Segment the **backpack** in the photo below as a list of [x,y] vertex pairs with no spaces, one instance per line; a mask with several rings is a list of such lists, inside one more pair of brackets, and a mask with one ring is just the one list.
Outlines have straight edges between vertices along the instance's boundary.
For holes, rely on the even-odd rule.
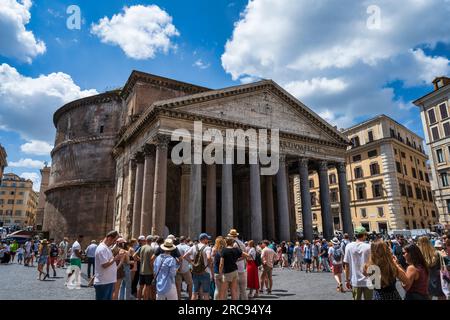
[[255,261],[257,266],[260,267],[262,265],[262,261],[261,254],[260,252],[256,251]]
[[59,253],[58,247],[56,246],[57,245],[52,243],[50,249],[50,256],[53,257],[57,257]]
[[206,245],[205,245],[200,249],[199,250],[198,245],[196,245],[196,254],[194,258],[194,260],[192,264],[192,273],[195,274],[203,274],[205,271],[207,267],[204,262],[203,252],[206,247]]
[[334,248],[333,253],[333,257],[334,261],[339,262],[342,260],[342,252],[341,248]]

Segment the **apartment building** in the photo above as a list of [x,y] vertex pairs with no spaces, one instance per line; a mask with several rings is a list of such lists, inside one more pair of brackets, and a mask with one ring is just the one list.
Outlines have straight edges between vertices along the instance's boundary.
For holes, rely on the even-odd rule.
[[[347,150],[346,161],[346,168],[352,219],[354,227],[363,226],[368,230],[384,233],[394,229],[404,229],[433,228],[438,222],[438,214],[435,206],[431,189],[429,169],[427,165],[428,158],[422,146],[423,139],[399,123],[385,115],[381,115],[342,131],[352,142],[352,146]],[[333,218],[335,230],[342,230],[342,222],[339,198],[339,189],[336,169],[330,169],[329,174],[329,184]],[[313,208],[313,223],[317,232],[321,232],[321,213],[319,197],[319,178],[317,174],[310,174],[309,179],[310,194]],[[301,221],[301,209],[298,196],[296,199],[297,221]]]
[[414,101],[414,104],[420,108],[426,143],[430,157],[430,165],[433,178],[431,186],[440,218],[440,224],[445,228],[450,229],[450,137],[450,113],[449,109],[450,99],[450,78],[446,77],[438,77],[433,82],[434,90],[426,95]]

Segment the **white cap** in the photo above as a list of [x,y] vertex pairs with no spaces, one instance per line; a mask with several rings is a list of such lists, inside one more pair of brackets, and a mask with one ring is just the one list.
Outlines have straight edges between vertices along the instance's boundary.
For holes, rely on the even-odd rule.
[[442,248],[442,241],[440,240],[436,240],[434,246],[436,248]]
[[138,237],[138,240],[141,241],[146,240],[145,236],[143,235],[142,235]]
[[167,239],[171,239],[174,240],[177,238],[173,235],[171,234],[167,236]]

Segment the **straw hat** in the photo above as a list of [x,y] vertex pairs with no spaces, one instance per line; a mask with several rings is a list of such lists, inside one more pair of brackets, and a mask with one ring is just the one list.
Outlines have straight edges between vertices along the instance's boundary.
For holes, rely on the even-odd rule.
[[162,245],[160,246],[162,250],[167,251],[171,251],[176,249],[176,247],[173,243],[173,240],[171,239],[166,239]]
[[231,229],[228,234],[229,237],[235,237],[239,236],[239,234],[236,229]]
[[45,245],[49,243],[48,242],[47,239],[43,239],[41,242],[41,244]]
[[339,244],[339,239],[338,241],[337,237],[334,237],[331,242],[335,245]]

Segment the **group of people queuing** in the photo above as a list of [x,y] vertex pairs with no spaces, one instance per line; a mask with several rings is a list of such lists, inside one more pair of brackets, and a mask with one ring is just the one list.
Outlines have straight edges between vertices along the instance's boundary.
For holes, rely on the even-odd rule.
[[[81,234],[70,246],[67,237],[58,244],[53,240],[29,240],[22,246],[16,242],[0,244],[0,263],[12,263],[17,258],[17,262],[31,267],[37,261],[38,279],[43,280],[49,277],[51,268],[55,278],[57,268],[69,266],[81,268],[83,259],[87,264],[88,286],[94,286],[97,300],[174,300],[185,299],[244,300],[256,298],[262,293],[272,294],[273,284],[272,272],[274,268],[302,271],[306,273],[329,272],[335,279],[337,292],[351,292],[354,300],[398,300],[403,298],[407,300],[448,299],[450,284],[450,238],[446,235],[436,238],[424,237],[409,239],[399,236],[386,239],[369,236],[364,227],[356,227],[353,238],[346,234],[337,236],[329,241],[318,236],[311,240],[277,242],[266,240],[257,243],[253,240],[243,241],[236,229],[231,229],[226,236],[219,236],[213,240],[207,233],[201,233],[195,241],[187,237],[170,235],[165,238],[155,235],[143,236],[127,241],[116,231],[109,232],[104,239],[98,242],[94,240],[82,251],[81,244],[84,238]],[[68,281],[73,272],[67,276]]]
[[[184,298],[195,300],[225,300],[229,298],[236,300],[245,300],[258,297],[265,287],[269,295],[272,290],[272,269],[278,260],[276,251],[272,249],[274,244],[266,240],[257,244],[253,241],[244,242],[239,239],[239,234],[236,229],[231,229],[226,236],[220,236],[213,240],[207,233],[201,233],[195,241],[183,236],[177,237],[170,235],[165,238],[154,235],[144,236],[128,241],[121,237],[117,231],[111,231],[95,249],[93,263],[95,270],[93,279],[97,300],[133,299],[142,300],[178,300]],[[186,292],[187,296],[183,297],[182,291]]]

